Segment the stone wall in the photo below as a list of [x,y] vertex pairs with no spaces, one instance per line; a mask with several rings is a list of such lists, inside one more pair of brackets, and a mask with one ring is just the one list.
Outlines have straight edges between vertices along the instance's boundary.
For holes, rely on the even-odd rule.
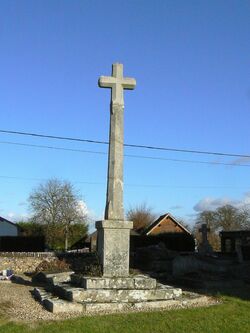
[[0,271],[7,269],[10,269],[14,271],[14,273],[20,273],[31,272],[35,271],[36,267],[40,264],[45,260],[48,261],[52,261],[56,259],[57,258],[55,254],[50,252],[40,252],[42,253],[36,252],[0,252]]
[[[13,270],[15,274],[24,273],[30,273],[35,272],[39,265],[40,270],[46,270],[50,271],[50,269],[57,271],[57,267],[59,271],[67,270],[72,270],[76,272],[80,272],[84,273],[89,272],[91,276],[93,274],[97,274],[99,269],[98,263],[98,259],[94,253],[65,253],[43,252],[0,252],[0,271],[4,270],[9,269]],[[60,261],[64,261],[65,265],[60,265]]]

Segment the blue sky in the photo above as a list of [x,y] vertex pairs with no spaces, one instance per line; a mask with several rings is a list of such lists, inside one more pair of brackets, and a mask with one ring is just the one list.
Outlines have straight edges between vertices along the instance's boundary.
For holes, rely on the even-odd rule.
[[[124,63],[124,75],[136,78],[137,84],[135,91],[125,91],[125,143],[245,154],[249,155],[250,89],[250,1],[225,0],[193,1],[144,1],[48,0],[2,0],[0,4],[0,129],[108,141],[110,91],[98,88],[97,82],[100,75],[110,75],[112,62]],[[232,203],[239,206],[250,203],[250,159],[239,160],[235,158],[153,151],[126,147],[125,154],[168,159],[164,160],[133,157],[125,157],[124,174],[124,197],[126,209],[145,202],[159,214],[168,212],[191,223],[195,213],[206,208],[215,208],[222,203]],[[8,142],[53,146],[107,153],[107,147],[102,145],[41,139],[0,133],[1,164],[0,171],[1,192],[0,197],[0,215],[14,220],[29,214],[27,199],[32,189],[42,181],[54,177],[71,181],[80,191],[94,219],[102,218],[105,202],[107,163],[107,154],[70,152],[20,146],[3,143]],[[230,163],[235,162],[238,166],[209,165],[197,163],[170,161],[169,159]]]

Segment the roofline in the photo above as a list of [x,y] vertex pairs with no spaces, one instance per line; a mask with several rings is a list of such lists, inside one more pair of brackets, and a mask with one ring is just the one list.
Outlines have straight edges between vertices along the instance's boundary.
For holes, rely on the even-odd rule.
[[[181,228],[189,234],[191,235],[191,232],[188,230],[181,224],[176,220],[176,218],[169,213],[165,213],[167,214],[162,215],[156,220],[147,227],[148,231],[146,232],[146,236],[147,235],[159,225],[162,221],[164,219],[168,217],[169,217]],[[151,230],[150,228],[152,225],[153,226],[152,228]],[[154,226],[153,225],[155,222],[156,224]]]
[[17,227],[18,229],[22,230],[22,228],[18,225],[17,224],[6,219],[0,216],[0,224],[2,222],[6,222]]

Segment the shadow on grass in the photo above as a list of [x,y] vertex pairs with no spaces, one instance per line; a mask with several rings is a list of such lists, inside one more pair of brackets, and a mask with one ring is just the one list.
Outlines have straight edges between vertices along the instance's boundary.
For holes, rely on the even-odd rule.
[[178,287],[188,291],[194,292],[199,294],[203,294],[211,296],[218,296],[220,295],[234,297],[244,300],[249,301],[250,299],[250,264],[246,264],[242,265],[238,265],[237,269],[235,274],[223,273],[218,273],[199,270],[201,271],[190,272],[181,276],[176,277],[170,276],[167,278],[157,280],[161,283],[165,284],[169,284],[175,287]]

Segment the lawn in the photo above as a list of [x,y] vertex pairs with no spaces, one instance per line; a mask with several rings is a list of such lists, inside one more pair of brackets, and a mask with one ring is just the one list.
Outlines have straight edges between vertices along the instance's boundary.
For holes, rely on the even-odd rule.
[[51,322],[39,322],[31,324],[17,324],[1,317],[0,320],[0,332],[9,333],[66,333],[74,333],[78,332],[85,333],[166,333],[219,333],[250,333],[250,301],[234,297],[222,296],[223,304],[212,306],[205,308],[197,308],[156,312],[108,315],[77,318],[63,321]]

